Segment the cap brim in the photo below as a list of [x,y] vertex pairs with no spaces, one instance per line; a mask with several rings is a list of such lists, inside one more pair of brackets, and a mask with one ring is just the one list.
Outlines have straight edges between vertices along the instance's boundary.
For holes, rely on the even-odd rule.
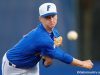
[[44,17],[48,16],[57,15],[57,13],[55,12],[51,12],[53,13],[48,13],[40,16]]

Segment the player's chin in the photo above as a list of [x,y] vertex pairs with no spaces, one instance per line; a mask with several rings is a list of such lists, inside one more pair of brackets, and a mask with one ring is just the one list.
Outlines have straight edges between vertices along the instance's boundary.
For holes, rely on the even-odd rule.
[[51,25],[50,27],[51,29],[55,27],[55,25]]

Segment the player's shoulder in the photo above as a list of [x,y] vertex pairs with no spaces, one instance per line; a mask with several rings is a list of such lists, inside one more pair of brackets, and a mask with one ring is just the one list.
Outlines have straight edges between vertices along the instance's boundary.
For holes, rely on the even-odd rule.
[[40,23],[38,26],[27,33],[28,36],[38,36],[36,37],[43,35],[45,35],[45,32],[42,27]]
[[45,35],[46,33],[46,31],[42,24],[39,24],[36,28],[32,30],[32,32],[37,34],[42,35],[40,34]]

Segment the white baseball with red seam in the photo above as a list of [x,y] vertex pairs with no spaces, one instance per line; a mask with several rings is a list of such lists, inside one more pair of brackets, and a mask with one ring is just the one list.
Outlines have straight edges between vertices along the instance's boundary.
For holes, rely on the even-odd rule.
[[78,38],[78,33],[75,31],[69,31],[67,35],[67,38],[70,40],[77,40]]

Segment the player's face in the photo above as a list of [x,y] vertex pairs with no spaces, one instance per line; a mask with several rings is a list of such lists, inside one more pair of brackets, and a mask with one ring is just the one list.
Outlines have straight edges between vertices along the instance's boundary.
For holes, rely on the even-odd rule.
[[57,15],[53,15],[51,16],[41,17],[40,20],[45,27],[49,29],[51,29],[55,27],[57,23]]

